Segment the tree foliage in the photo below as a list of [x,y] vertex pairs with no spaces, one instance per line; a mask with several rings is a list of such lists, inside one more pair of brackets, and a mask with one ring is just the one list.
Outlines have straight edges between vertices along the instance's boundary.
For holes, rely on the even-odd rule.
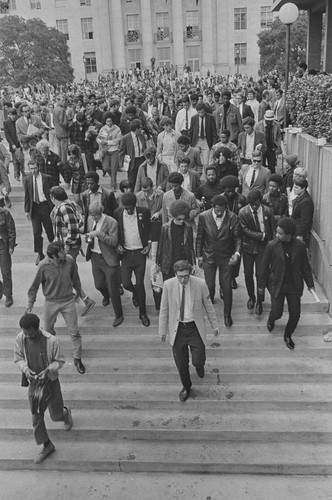
[[[260,54],[260,68],[262,73],[267,73],[274,70],[278,70],[281,74],[285,72],[285,53],[286,31],[286,26],[281,22],[279,18],[276,18],[273,23],[270,29],[261,31],[258,35],[258,43]],[[306,59],[307,33],[307,14],[301,14],[296,22],[291,27],[290,66],[290,71],[295,71],[298,64]]]
[[73,71],[68,60],[69,54],[66,36],[54,28],[48,27],[42,20],[35,18],[26,20],[17,16],[8,15],[0,19],[0,84],[16,87],[26,84],[46,82],[55,85],[64,84],[73,80]]

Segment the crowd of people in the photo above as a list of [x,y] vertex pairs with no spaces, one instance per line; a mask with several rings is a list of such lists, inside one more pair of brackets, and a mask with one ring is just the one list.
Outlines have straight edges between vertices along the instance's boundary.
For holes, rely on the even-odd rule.
[[[164,73],[164,84],[154,78],[141,79],[132,74],[126,81],[116,74],[93,85],[86,83],[45,95],[40,91],[6,96],[4,134],[8,147],[0,142],[0,261],[3,280],[0,291],[8,308],[13,304],[11,259],[16,243],[15,222],[11,214],[9,170],[12,160],[15,179],[23,182],[25,214],[31,221],[37,270],[29,289],[26,313],[20,320],[22,332],[18,335],[15,348],[15,359],[29,383],[30,402],[34,400],[35,388],[49,380],[48,390],[55,394],[51,409],[51,418],[64,421],[66,430],[72,427],[71,409],[64,407],[57,375],[64,361],[54,328],[58,313],[62,314],[72,340],[74,363],[79,373],[85,373],[75,300],[83,300],[83,316],[96,304],[81,287],[77,258],[81,253],[91,264],[94,286],[100,293],[103,306],[112,303],[114,313],[113,328],[124,322],[121,297],[127,289],[144,327],[151,325],[147,314],[145,280],[147,258],[152,293],[159,316],[159,336],[163,342],[168,336],[183,387],[179,395],[181,402],[190,397],[189,348],[198,377],[204,377],[205,353],[205,327],[203,319],[205,313],[216,336],[220,332],[214,308],[217,293],[223,301],[224,326],[233,326],[232,305],[242,260],[247,295],[247,309],[261,316],[266,287],[271,295],[271,307],[266,325],[269,332],[283,313],[284,301],[288,302],[289,318],[284,331],[284,342],[289,349],[294,349],[293,335],[300,317],[300,302],[305,282],[309,289],[315,288],[308,258],[310,233],[314,208],[308,189],[307,174],[296,157],[282,154],[285,102],[282,89],[276,77],[264,80],[211,78],[197,81],[181,80]],[[55,450],[46,432],[43,416],[47,403],[38,412],[31,402],[37,444],[45,444],[35,461],[40,462]],[[32,310],[40,285],[45,298],[43,330]],[[100,185],[100,177],[109,175],[109,190]],[[43,230],[49,242],[45,253],[43,239]],[[43,365],[37,355],[43,353]],[[218,274],[219,290],[215,287]]]

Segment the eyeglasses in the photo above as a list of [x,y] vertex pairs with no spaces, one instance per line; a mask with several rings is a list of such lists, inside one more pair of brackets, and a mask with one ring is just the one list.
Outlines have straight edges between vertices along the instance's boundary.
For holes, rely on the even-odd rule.
[[255,163],[260,163],[261,161],[261,159],[254,160],[253,158],[252,162]]

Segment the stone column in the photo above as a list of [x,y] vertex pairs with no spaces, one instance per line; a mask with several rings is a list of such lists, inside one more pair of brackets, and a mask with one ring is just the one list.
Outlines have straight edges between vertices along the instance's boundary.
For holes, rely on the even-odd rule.
[[141,0],[141,17],[142,35],[143,57],[143,67],[151,67],[151,59],[154,55],[153,48],[153,29],[151,11],[151,5],[150,0]]
[[121,0],[111,0],[109,1],[111,16],[111,21],[110,19],[111,27],[112,46],[113,60],[113,69],[116,70],[122,71],[126,69],[126,59],[125,54],[124,35],[123,24],[122,9]]
[[212,0],[204,0],[201,5],[202,13],[202,55],[201,74],[205,75],[209,69],[213,74],[213,22],[215,14],[213,11]]
[[332,0],[326,0],[326,14],[325,21],[326,19],[325,34],[325,47],[324,51],[323,70],[328,73],[332,73],[332,60],[331,56],[332,52]]
[[185,58],[184,47],[183,34],[184,30],[183,23],[182,0],[172,0],[173,36],[173,52],[174,56],[173,63],[174,66],[178,65],[178,75],[182,74],[183,68],[186,61]]
[[321,59],[322,33],[322,13],[314,13],[310,11],[308,14],[309,18],[308,23],[307,53],[307,61],[308,69],[314,68],[318,70],[320,69]]

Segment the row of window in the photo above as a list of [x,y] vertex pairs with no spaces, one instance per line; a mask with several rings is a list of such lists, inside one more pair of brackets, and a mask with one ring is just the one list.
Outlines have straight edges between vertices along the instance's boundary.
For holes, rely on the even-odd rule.
[[[200,58],[201,48],[198,44],[197,46],[187,46],[187,62],[193,72],[198,72],[200,69]],[[247,43],[240,43],[238,44],[234,44],[234,65],[239,66],[246,65],[247,61]],[[97,72],[96,56],[95,52],[85,52],[83,58],[85,66],[85,73],[88,74]],[[158,61],[158,66],[171,66],[171,47],[160,47],[157,49]],[[132,69],[137,67],[141,68],[142,64],[142,52],[141,48],[134,48],[132,49],[128,49],[129,63]]]
[[[30,5],[31,9],[35,10],[36,9],[41,9],[41,0],[30,0]],[[67,0],[54,0],[54,4],[55,8],[59,8],[66,7],[67,5]],[[80,6],[91,6],[91,1],[93,0],[78,0]],[[10,4],[14,5],[13,6],[9,5],[11,10],[16,10],[16,1],[14,0],[10,0]]]
[[[234,30],[247,30],[247,8],[234,8]],[[270,6],[261,6],[260,11],[260,25],[261,29],[267,29],[272,25],[273,21],[273,14]]]

